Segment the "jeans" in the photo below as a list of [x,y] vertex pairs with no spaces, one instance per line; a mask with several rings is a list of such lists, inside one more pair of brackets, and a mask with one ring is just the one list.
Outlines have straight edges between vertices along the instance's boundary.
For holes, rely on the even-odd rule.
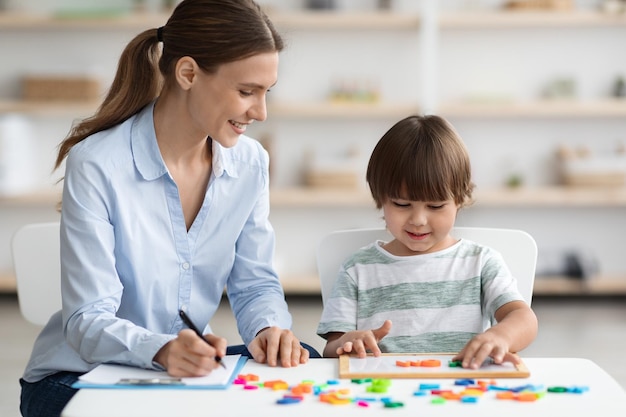
[[[81,373],[69,372],[59,372],[48,376],[39,382],[29,383],[20,378],[20,384],[22,388],[21,393],[20,411],[23,417],[60,417],[61,412],[77,390],[71,387],[78,379]],[[227,355],[241,354],[243,356],[252,357],[243,343],[242,345],[227,346]],[[313,347],[301,342],[302,347],[308,350],[311,358],[321,358],[321,356]]]
[[69,372],[59,372],[34,383],[29,383],[20,378],[20,384],[22,388],[21,393],[20,411],[23,417],[59,417],[63,408],[78,390],[70,387],[77,381],[81,373]]

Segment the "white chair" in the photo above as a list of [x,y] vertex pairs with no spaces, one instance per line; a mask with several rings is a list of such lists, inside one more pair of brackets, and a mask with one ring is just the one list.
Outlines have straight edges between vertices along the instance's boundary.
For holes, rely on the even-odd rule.
[[46,324],[51,315],[61,309],[60,270],[60,230],[59,222],[27,224],[18,229],[13,236],[11,243],[14,271],[16,276],[18,301],[21,313],[26,320],[34,324],[42,326]]
[[[519,291],[529,305],[531,304],[533,291],[537,258],[537,246],[533,237],[525,231],[512,229],[469,227],[455,227],[451,233],[454,237],[472,240],[490,247],[500,252],[512,273],[517,279]],[[323,302],[329,297],[342,263],[350,254],[362,247],[377,240],[388,241],[394,239],[385,228],[372,228],[370,229],[360,229],[344,230],[332,232],[324,237],[319,244],[317,254],[317,264]]]

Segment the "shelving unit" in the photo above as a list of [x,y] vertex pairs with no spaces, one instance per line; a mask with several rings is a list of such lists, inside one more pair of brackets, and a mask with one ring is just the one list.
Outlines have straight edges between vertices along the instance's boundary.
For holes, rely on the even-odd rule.
[[81,115],[88,115],[93,113],[100,103],[83,102],[79,103],[72,102],[56,103],[52,105],[48,102],[17,100],[0,100],[0,114],[5,113],[17,113],[38,116],[45,116],[50,117],[55,116],[78,117]]
[[368,103],[318,102],[302,103],[274,102],[269,104],[268,109],[272,116],[283,119],[291,118],[310,119],[347,119],[393,118],[404,114],[419,113],[419,107],[417,104],[405,103],[384,103],[386,102]]
[[318,10],[316,11],[284,12],[269,12],[272,22],[283,30],[330,30],[334,29],[351,30],[359,29],[372,30],[387,30],[391,29],[395,30],[402,29],[414,30],[419,28],[421,19],[419,15],[415,13],[402,13],[369,11],[363,12],[342,12]]
[[547,296],[605,296],[626,295],[626,286],[624,277],[592,277],[585,280],[568,277],[561,277],[555,276],[553,277],[540,277],[535,280],[534,291],[534,295]]
[[455,103],[449,102],[442,105],[439,110],[444,116],[456,118],[516,118],[520,119],[537,118],[541,119],[552,118],[626,118],[626,100],[608,99],[602,100],[567,101],[559,100],[537,100],[522,102],[503,101],[499,102],[459,102]]
[[[474,31],[489,30],[497,30],[501,33],[512,30],[524,30],[545,29],[549,30],[570,29],[587,29],[626,28],[626,13],[612,15],[595,10],[582,10],[578,11],[487,11],[463,12],[443,12],[439,17],[439,27],[441,31],[468,30]],[[626,100],[621,100],[606,98],[596,98],[589,100],[530,100],[518,101],[508,100],[489,102],[474,101],[456,102],[445,102],[437,109],[448,117],[497,118],[605,118],[626,117]]]
[[[554,208],[588,208],[609,207],[626,208],[626,189],[619,187],[596,188],[592,187],[579,187],[553,186],[545,187],[495,188],[475,191],[475,207],[484,208],[527,207]],[[273,188],[270,195],[272,208],[372,208],[374,203],[368,190],[362,189],[357,189],[297,187]],[[60,198],[60,192],[43,191],[35,193],[0,198],[0,208],[33,206],[34,207],[45,206],[54,207]]]
[[[335,228],[370,227],[379,223],[368,190],[318,189],[300,186],[299,171],[302,151],[312,148],[326,149],[352,142],[360,145],[365,157],[383,132],[402,117],[432,109],[453,121],[467,139],[469,148],[482,149],[485,144],[474,139],[500,141],[499,137],[489,138],[492,123],[501,131],[508,125],[513,130],[538,124],[572,123],[609,124],[607,129],[620,130],[626,123],[626,101],[588,95],[576,101],[546,100],[535,98],[492,100],[454,100],[439,91],[434,99],[423,89],[429,76],[446,64],[420,61],[420,54],[444,49],[444,35],[458,31],[469,37],[490,31],[506,37],[508,32],[571,30],[615,30],[620,39],[626,40],[626,15],[612,16],[589,10],[570,13],[556,12],[477,12],[443,11],[421,15],[422,9],[417,6],[413,12],[271,12],[271,18],[288,39],[288,48],[281,59],[281,79],[268,101],[269,121],[251,129],[251,137],[272,136],[272,162],[279,166],[274,175],[271,197],[273,222],[277,230],[278,252],[298,250],[306,255],[288,253],[282,257],[295,264],[304,259],[305,267],[291,272],[288,265],[281,275],[286,292],[292,294],[318,294],[319,285],[311,259],[320,234]],[[494,182],[478,183],[474,210],[492,213],[549,212],[562,211],[564,217],[600,210],[623,211],[626,206],[626,188],[574,188],[543,183],[531,183],[517,189],[505,188]],[[137,31],[162,25],[168,16],[158,13],[112,16],[100,19],[64,19],[26,14],[0,13],[0,31],[17,33],[52,32],[59,36],[84,32],[102,34],[118,30]],[[626,268],[625,264],[621,272],[605,274],[583,281],[562,277],[541,277],[536,280],[536,295],[626,295]],[[360,69],[380,75],[383,91],[382,99],[374,103],[329,101],[326,96],[334,73],[360,76],[359,71],[350,72],[345,68],[353,62]],[[15,112],[41,118],[75,118],[91,114],[99,103],[63,103],[55,104],[27,102],[11,97],[0,97],[0,114]],[[59,198],[55,191],[0,198],[0,211],[45,210],[47,214]],[[382,58],[357,56],[356,52],[365,50],[375,56],[382,44],[403,48],[392,53],[387,50]],[[14,282],[10,272],[0,273],[0,292],[14,290]],[[325,37],[333,41],[324,43],[320,56],[307,57],[314,40]],[[449,81],[443,73],[436,81],[440,84]],[[480,168],[488,157],[473,163]],[[603,226],[611,234],[611,227]]]
[[[470,102],[446,103],[439,108],[440,112],[448,117],[481,118],[572,118],[580,117],[595,118],[605,118],[626,117],[626,104],[625,100],[606,99],[594,101],[566,102],[556,100],[552,101],[547,100],[528,102],[494,102],[490,103]],[[281,118],[303,118],[310,119],[333,118],[387,118],[405,114],[420,113],[420,105],[409,103],[321,103],[275,102],[269,104],[269,112],[274,116]],[[76,103],[56,103],[53,107],[49,103],[18,100],[0,100],[0,114],[14,112],[47,116],[63,115],[67,116],[86,115],[93,113],[99,104],[98,102]]]
[[[476,191],[474,195],[476,201],[475,206],[481,208],[526,207],[561,208],[592,207],[613,207],[626,208],[626,188],[604,188],[606,189],[556,186],[555,187],[513,188],[496,188]],[[303,187],[290,189],[273,189],[271,198],[273,206],[282,207],[344,207],[348,206],[359,207],[369,207],[373,205],[372,198],[368,191],[318,190]]]
[[0,30],[39,31],[98,30],[111,31],[128,29],[137,30],[142,30],[163,25],[167,21],[168,15],[161,13],[112,13],[108,16],[97,15],[91,16],[86,15],[82,17],[77,16],[73,16],[22,13],[16,12],[2,12],[0,15]]
[[580,28],[593,27],[626,26],[626,15],[622,14],[613,15],[594,10],[554,11],[517,11],[495,10],[493,11],[478,11],[456,12],[452,11],[442,12],[439,18],[439,25],[441,29],[491,29],[496,28],[505,29],[520,28],[525,29],[542,28],[569,28],[576,27]]
[[[587,5],[587,9],[572,11],[441,11],[438,16],[439,30],[439,50],[443,53],[438,65],[443,70],[460,62],[456,59],[463,51],[463,45],[474,45],[462,71],[448,72],[440,77],[440,90],[436,111],[449,119],[461,130],[471,152],[480,156],[480,149],[493,149],[488,157],[473,161],[479,176],[475,208],[486,213],[471,219],[480,222],[500,215],[499,222],[530,230],[532,226],[541,250],[546,241],[553,243],[559,239],[564,247],[580,245],[590,252],[609,252],[617,239],[604,239],[597,236],[615,236],[611,231],[623,227],[619,220],[625,207],[626,187],[585,188],[554,185],[556,169],[548,149],[556,150],[557,145],[600,147],[605,152],[609,146],[607,137],[615,137],[615,145],[626,138],[626,99],[609,98],[609,86],[598,88],[598,81],[592,82],[592,77],[608,79],[619,74],[626,75],[626,61],[612,59],[620,48],[617,40],[626,41],[626,14],[616,15],[605,14]],[[541,295],[626,295],[626,263],[613,251],[613,270],[599,272],[596,276],[583,280],[557,276],[539,277],[535,282],[535,293]],[[451,85],[464,87],[457,79],[465,80],[465,84],[478,79],[476,73],[495,74],[492,68],[501,68],[507,81],[525,87],[476,97],[457,93]],[[507,171],[506,163],[533,153],[538,155],[534,159],[526,157],[524,169],[530,182],[518,190],[499,186],[505,175],[483,168],[490,165]],[[550,76],[576,79],[579,88],[576,99],[547,99],[541,97],[541,88]],[[493,39],[493,49],[483,47],[487,39]],[[500,71],[491,84],[501,86]],[[593,71],[593,67],[604,67],[607,71]],[[547,180],[535,171],[552,176]],[[509,149],[502,144],[508,141],[513,143]],[[543,165],[533,162],[543,158]]]

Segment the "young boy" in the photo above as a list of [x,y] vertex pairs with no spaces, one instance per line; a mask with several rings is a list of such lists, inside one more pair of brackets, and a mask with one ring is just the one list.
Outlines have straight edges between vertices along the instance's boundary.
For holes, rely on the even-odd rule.
[[366,178],[378,208],[382,209],[387,228],[395,239],[389,242],[377,241],[359,250],[344,262],[330,297],[325,304],[317,334],[328,340],[323,353],[326,358],[349,352],[363,358],[368,350],[377,357],[382,352],[458,352],[452,360],[462,360],[462,367],[477,368],[490,356],[495,363],[519,361],[514,353],[528,346],[537,335],[537,318],[518,291],[516,282],[499,253],[476,242],[455,239],[451,234],[458,210],[472,203],[473,184],[469,156],[461,139],[450,124],[439,116],[410,116],[398,122],[381,138],[370,158]]

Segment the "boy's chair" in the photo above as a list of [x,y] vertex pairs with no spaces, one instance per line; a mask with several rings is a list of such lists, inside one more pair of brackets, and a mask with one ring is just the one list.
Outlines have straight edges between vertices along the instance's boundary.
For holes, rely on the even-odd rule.
[[[455,227],[451,234],[457,238],[465,238],[490,247],[500,252],[512,273],[516,277],[519,291],[529,305],[531,304],[533,291],[537,258],[537,246],[533,237],[525,231],[512,229],[469,227]],[[321,285],[322,303],[329,297],[342,263],[348,256],[360,248],[377,240],[391,241],[393,237],[385,228],[372,228],[370,229],[360,229],[344,230],[332,232],[324,237],[319,244],[317,254],[317,266]]]
[[60,270],[60,236],[59,222],[27,224],[18,229],[13,236],[11,243],[13,263],[17,284],[18,301],[21,313],[26,320],[34,324],[42,326],[46,324],[51,315],[61,309]]

